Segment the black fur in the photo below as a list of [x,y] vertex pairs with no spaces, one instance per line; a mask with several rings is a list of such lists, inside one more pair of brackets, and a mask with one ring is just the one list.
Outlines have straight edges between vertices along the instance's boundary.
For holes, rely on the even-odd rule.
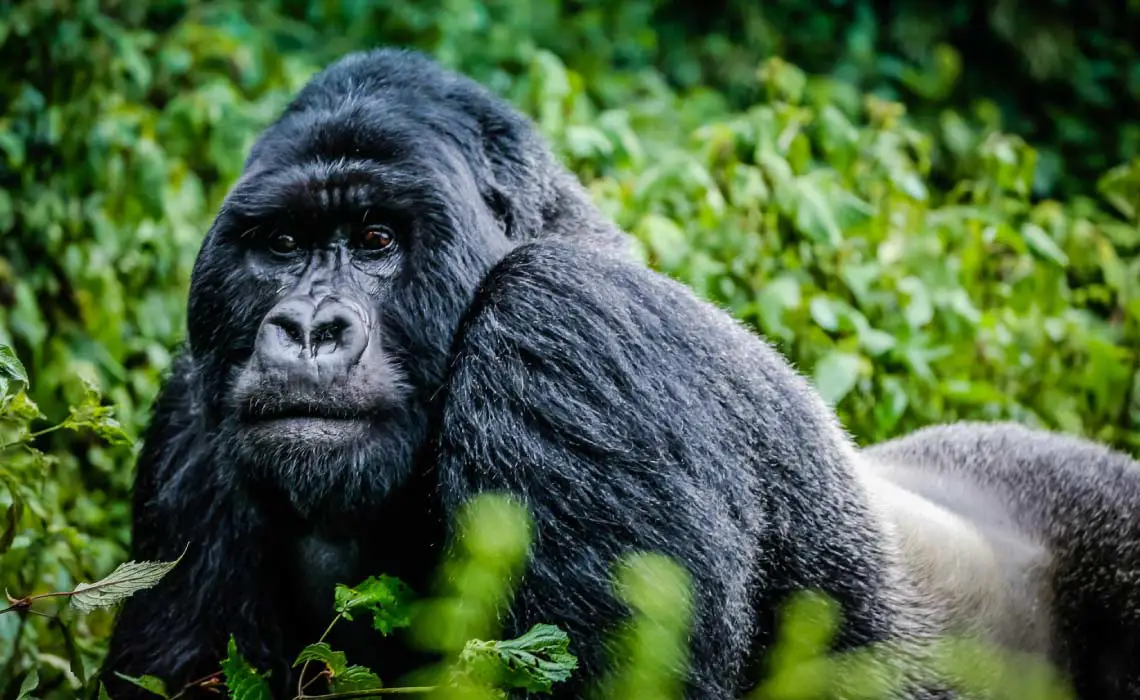
[[[932,630],[854,473],[855,451],[819,398],[771,347],[677,284],[622,258],[623,235],[604,219],[523,118],[471,82],[408,52],[379,51],[346,58],[316,77],[261,139],[202,246],[189,296],[189,338],[157,402],[136,479],[132,556],[137,559],[172,559],[189,543],[186,559],[158,587],[130,598],[120,615],[104,674],[116,700],[137,696],[109,671],[162,676],[174,686],[215,670],[231,632],[254,664],[271,668],[280,694],[290,681],[289,664],[302,644],[315,640],[331,616],[332,584],[388,572],[424,589],[456,508],[475,493],[502,489],[523,498],[536,520],[533,556],[506,624],[510,634],[541,620],[565,627],[583,663],[573,682],[557,688],[558,697],[576,697],[606,669],[603,636],[623,614],[610,592],[612,566],[620,555],[639,550],[663,551],[687,567],[696,585],[688,698],[728,699],[748,687],[772,635],[776,607],[793,591],[815,587],[845,605],[841,649],[878,640],[920,641]],[[297,294],[337,305],[369,333],[370,347],[356,365],[324,379],[298,379],[261,359],[258,335],[268,314]],[[399,642],[348,626],[331,643],[391,680],[418,662]],[[345,238],[356,220],[378,216],[397,225],[399,247],[383,259],[352,252]],[[324,416],[356,406],[359,422],[324,432],[331,423],[258,423],[259,419],[301,404]],[[282,259],[266,253],[266,239],[280,229],[305,237],[318,252]]]

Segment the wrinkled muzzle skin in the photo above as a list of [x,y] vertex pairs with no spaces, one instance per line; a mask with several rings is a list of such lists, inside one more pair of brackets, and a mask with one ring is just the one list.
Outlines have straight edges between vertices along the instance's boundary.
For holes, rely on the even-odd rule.
[[276,158],[251,159],[245,174],[227,197],[196,261],[189,299],[189,343],[209,414],[203,417],[217,447],[240,467],[235,477],[284,497],[303,518],[322,512],[344,513],[378,502],[407,477],[426,435],[431,397],[442,381],[456,328],[483,275],[511,249],[500,212],[480,191],[471,167],[450,139],[394,113],[373,133],[372,148],[362,148],[358,131],[338,149],[335,126],[346,122],[339,110],[326,115],[327,129],[321,130],[321,115],[302,120],[303,131],[285,120],[265,135]]

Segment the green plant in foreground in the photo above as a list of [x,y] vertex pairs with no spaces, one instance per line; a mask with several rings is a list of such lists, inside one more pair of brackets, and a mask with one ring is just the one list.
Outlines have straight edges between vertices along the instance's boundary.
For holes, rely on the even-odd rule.
[[[459,515],[460,535],[440,573],[437,597],[416,601],[410,588],[399,579],[386,575],[373,576],[353,587],[337,584],[333,597],[334,618],[319,639],[302,650],[292,665],[300,668],[293,700],[326,700],[412,694],[452,698],[503,698],[506,690],[515,689],[548,694],[557,683],[567,680],[577,667],[577,658],[569,650],[569,637],[554,625],[537,624],[515,639],[495,640],[499,616],[510,596],[510,583],[521,569],[529,543],[529,519],[522,505],[496,494],[487,494],[471,501]],[[350,663],[345,653],[331,647],[326,638],[341,621],[352,621],[359,617],[367,618],[376,632],[386,636],[398,629],[410,628],[416,641],[424,648],[442,653],[443,662],[414,674],[421,684],[388,688],[380,677],[368,668]],[[211,687],[224,686],[234,700],[270,700],[268,680],[244,658],[232,637],[221,670],[190,685]],[[133,677],[119,676],[163,698],[179,698],[183,691],[171,694],[162,680],[152,676]],[[315,694],[311,688],[323,680],[325,689]]]
[[[102,406],[100,393],[92,383],[86,381],[83,401],[71,408],[63,421],[38,429],[33,425],[47,419],[27,393],[30,383],[25,367],[9,346],[0,343],[0,487],[0,501],[4,514],[0,540],[0,563],[14,562],[19,573],[21,564],[34,571],[52,555],[52,545],[62,541],[72,553],[81,546],[79,537],[57,525],[43,495],[57,460],[37,448],[35,441],[57,431],[89,431],[111,444],[128,444],[132,441],[116,420],[113,407]],[[64,661],[41,650],[30,655],[33,662],[46,659],[66,667],[78,686],[84,684],[88,675],[83,650],[76,640],[75,625],[64,606],[52,614],[40,610],[42,603],[54,599],[69,599],[71,609],[82,614],[109,607],[140,589],[153,586],[174,563],[150,562],[127,562],[99,581],[58,588],[50,592],[15,595],[6,590],[8,605],[0,611],[0,620],[15,616],[18,621],[11,648],[6,650],[0,677],[0,688],[25,672],[20,692],[22,698],[36,688],[40,678],[35,666],[24,657],[24,639],[49,634],[57,635],[67,656]],[[15,581],[27,590],[35,584],[21,576]]]

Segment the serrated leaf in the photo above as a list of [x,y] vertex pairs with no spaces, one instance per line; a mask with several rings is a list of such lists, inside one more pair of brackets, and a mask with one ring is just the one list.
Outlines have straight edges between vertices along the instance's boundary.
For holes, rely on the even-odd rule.
[[333,677],[330,686],[331,692],[338,693],[382,689],[384,685],[378,676],[366,667],[358,665],[350,665],[339,675]]
[[71,597],[71,605],[82,613],[89,613],[96,609],[109,607],[122,601],[139,591],[153,587],[172,569],[181,561],[186,551],[180,557],[172,562],[147,561],[139,562],[130,561],[122,564],[106,577],[92,584],[82,583],[77,585]]
[[827,403],[834,406],[854,388],[858,380],[862,365],[862,359],[858,354],[834,350],[824,355],[816,365],[814,371],[814,382],[817,389]]
[[408,627],[410,623],[410,607],[413,596],[411,589],[402,581],[397,578],[385,575],[370,577],[354,588],[337,583],[334,596],[334,610],[348,620],[354,620],[353,615],[366,611],[371,614],[374,629],[386,635],[398,628]]
[[347,659],[343,652],[333,650],[329,644],[324,642],[318,642],[307,646],[301,651],[292,667],[296,667],[304,663],[316,661],[324,664],[333,674],[342,673],[347,666]]
[[315,661],[324,664],[330,676],[330,691],[335,692],[362,691],[382,688],[383,684],[380,678],[368,668],[357,665],[348,665],[346,655],[342,652],[333,650],[328,643],[319,642],[306,646],[299,655],[293,665],[295,667],[305,663]]
[[164,681],[157,677],[150,675],[145,675],[138,677],[134,677],[117,672],[114,672],[116,676],[134,685],[154,694],[164,698],[169,698],[169,694]]
[[29,381],[26,369],[10,346],[0,343],[0,375],[28,385]]
[[578,665],[577,658],[569,652],[569,637],[558,627],[547,624],[538,624],[516,639],[501,641],[469,640],[458,658],[460,672],[502,688],[522,689],[531,692],[550,693],[554,683],[566,681]]
[[268,683],[265,678],[243,657],[237,647],[236,641],[231,634],[227,647],[227,655],[221,664],[229,697],[235,700],[273,700]]

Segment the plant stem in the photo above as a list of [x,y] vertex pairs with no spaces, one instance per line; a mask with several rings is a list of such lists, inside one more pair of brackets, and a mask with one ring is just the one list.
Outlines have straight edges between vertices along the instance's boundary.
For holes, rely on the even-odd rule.
[[22,438],[2,445],[0,445],[0,452],[5,451],[8,449],[22,445],[36,438],[63,428],[63,423],[29,433]]
[[[310,661],[306,660],[299,674],[297,684],[297,698],[305,697],[304,692],[308,685],[304,683],[305,674],[309,665]],[[342,614],[338,613],[332,620],[326,628],[316,643],[322,643],[330,633],[335,624],[342,618]]]
[[436,690],[438,686],[410,686],[408,687],[399,687],[368,690],[348,691],[321,695],[305,696],[305,700],[338,700],[350,698],[362,698],[386,695],[409,694],[423,694]]

